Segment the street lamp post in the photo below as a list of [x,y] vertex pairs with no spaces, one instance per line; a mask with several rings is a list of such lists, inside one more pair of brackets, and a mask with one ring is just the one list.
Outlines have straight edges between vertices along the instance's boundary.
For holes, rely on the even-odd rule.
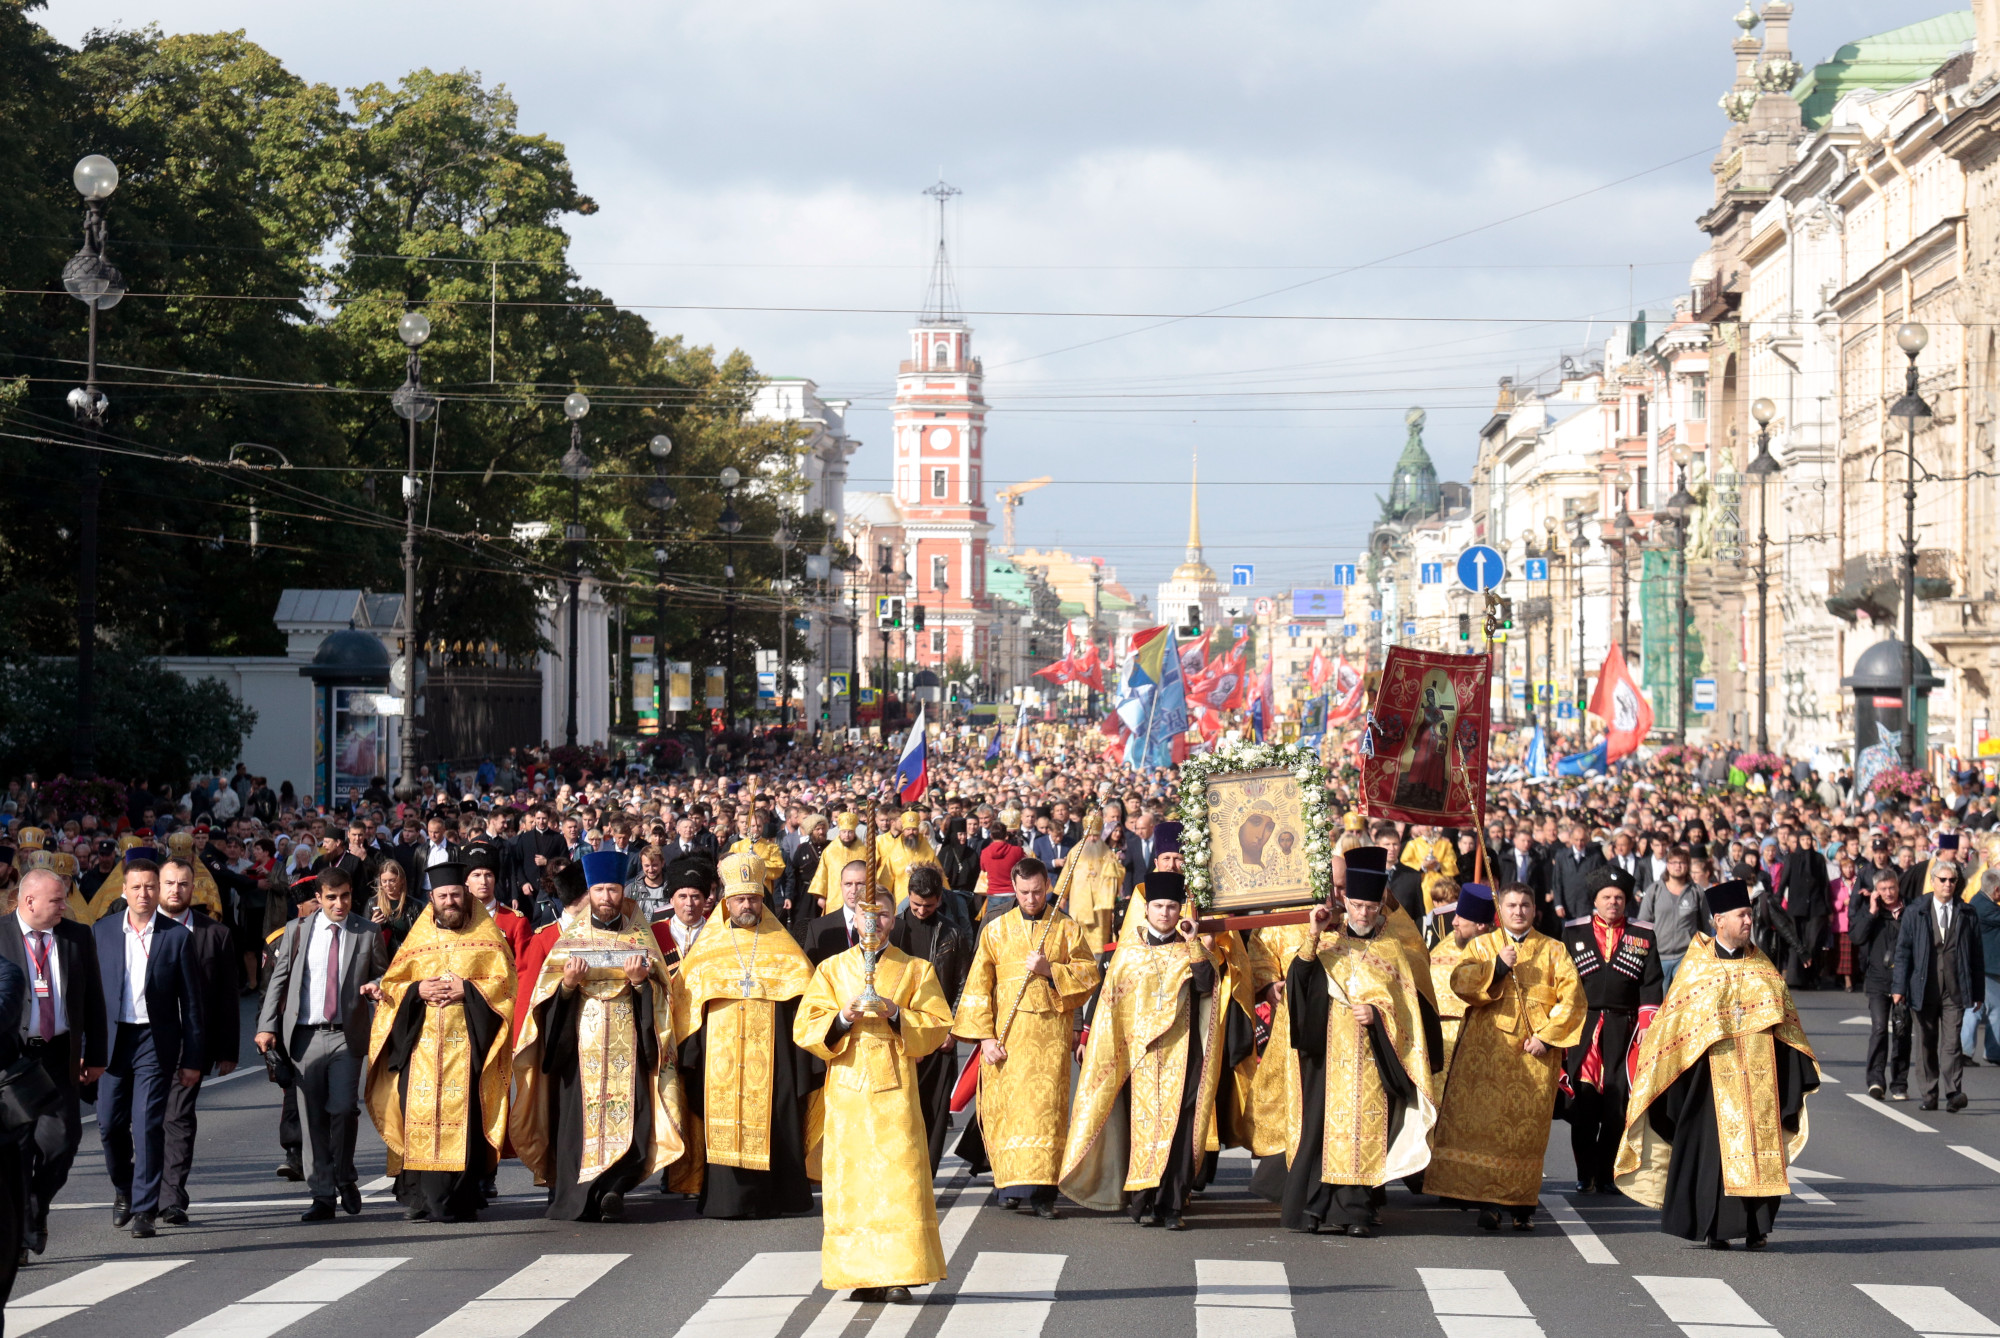
[[394,791],[406,803],[418,795],[415,713],[419,651],[417,582],[417,506],[422,484],[417,472],[418,424],[431,418],[437,410],[438,399],[422,389],[420,349],[431,333],[430,321],[422,312],[408,311],[398,320],[397,335],[406,346],[406,382],[391,394],[391,408],[408,424],[406,472],[401,483],[405,509],[405,533],[401,551],[404,579],[404,642],[400,755],[400,774]]
[[1569,571],[1572,578],[1576,620],[1572,661],[1575,684],[1576,735],[1580,745],[1585,741],[1586,728],[1583,705],[1586,687],[1585,644],[1585,576],[1583,557],[1589,542],[1585,530],[1586,514],[1578,510],[1567,521],[1570,531],[1572,557]]
[[1688,687],[1686,634],[1688,617],[1686,553],[1690,516],[1696,501],[1686,488],[1687,469],[1692,457],[1686,446],[1676,445],[1671,451],[1671,458],[1677,469],[1677,489],[1662,507],[1662,520],[1668,523],[1668,533],[1662,538],[1671,544],[1675,553],[1676,590],[1675,595],[1675,707],[1676,741],[1685,745],[1687,730]]
[[[733,734],[734,722],[734,691],[737,686],[735,620],[737,602],[733,551],[725,549],[725,662],[724,731]],[[733,506],[733,494],[741,479],[740,470],[726,465],[717,477],[725,493],[725,505],[717,520],[718,529],[731,540],[741,531],[743,523]]]
[[669,697],[665,657],[666,649],[665,625],[666,611],[665,568],[668,555],[665,545],[665,515],[678,500],[664,474],[665,462],[674,447],[671,438],[662,432],[648,441],[648,452],[654,463],[655,477],[648,491],[646,504],[659,515],[660,542],[653,550],[656,572],[654,635],[654,681],[656,701],[656,717],[663,737]]
[[1635,540],[1637,528],[1631,519],[1626,505],[1633,479],[1629,472],[1621,468],[1614,481],[1619,494],[1619,510],[1614,526],[1619,542],[1619,609],[1618,639],[1622,652],[1626,650],[1630,632],[1629,603],[1629,550]]
[[1904,615],[1903,714],[1903,759],[1906,769],[1915,769],[1918,757],[1916,733],[1914,596],[1917,580],[1915,446],[1918,420],[1933,414],[1919,392],[1918,356],[1928,342],[1927,328],[1917,323],[1905,323],[1897,329],[1896,342],[1908,359],[1905,394],[1890,408],[1890,416],[1905,418],[1906,479],[1904,497],[1906,509]]
[[839,563],[849,603],[850,660],[847,678],[846,707],[846,728],[853,729],[860,725],[857,711],[858,695],[858,682],[861,668],[859,660],[859,587],[854,576],[863,568],[863,561],[857,553],[850,550]]
[[98,517],[103,475],[96,447],[110,402],[96,384],[98,312],[114,308],[127,292],[122,273],[106,259],[105,203],[118,186],[119,172],[109,159],[93,153],[78,161],[73,171],[73,184],[85,202],[83,246],[64,266],[62,278],[65,289],[87,307],[86,384],[69,392],[67,402],[82,425],[86,460],[82,479],[79,532],[77,689],[71,766],[80,780],[95,776],[94,674]]
[[580,392],[573,392],[564,398],[563,409],[570,423],[570,448],[561,459],[560,470],[572,485],[572,517],[564,532],[570,555],[568,590],[569,613],[565,657],[567,683],[566,744],[574,748],[578,734],[578,650],[580,611],[580,584],[585,533],[580,514],[581,483],[592,474],[592,467],[581,447],[581,420],[590,410],[590,400]]
[[1746,468],[1746,472],[1757,478],[1759,498],[1759,560],[1757,572],[1758,620],[1757,643],[1757,750],[1766,755],[1769,751],[1768,724],[1767,606],[1768,594],[1768,531],[1766,519],[1768,503],[1767,485],[1770,477],[1781,467],[1769,450],[1769,424],[1775,415],[1775,404],[1768,398],[1758,398],[1751,406],[1751,415],[1758,425],[1758,454]]
[[780,729],[784,728],[789,724],[788,706],[790,685],[788,647],[789,617],[789,590],[788,557],[797,540],[782,519],[778,530],[773,534],[771,542],[780,553],[781,561],[780,593],[781,597],[779,698]]
[[[1530,595],[1524,602],[1520,621],[1524,635],[1524,699],[1523,724],[1531,726],[1535,724],[1537,713],[1537,687],[1535,673],[1533,630],[1534,626],[1534,606]],[[1525,557],[1529,560],[1540,558],[1543,554],[1537,546],[1534,534],[1530,531],[1524,539]]]

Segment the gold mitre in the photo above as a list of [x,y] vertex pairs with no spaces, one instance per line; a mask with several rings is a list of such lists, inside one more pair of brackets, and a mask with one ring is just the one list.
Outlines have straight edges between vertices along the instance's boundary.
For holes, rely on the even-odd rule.
[[915,832],[920,829],[922,818],[915,808],[904,810],[899,819],[900,828],[905,832]]
[[834,819],[836,826],[843,835],[850,836],[859,828],[859,815],[851,809],[843,809],[835,814]]
[[1365,816],[1358,812],[1350,812],[1343,816],[1343,830],[1358,833],[1365,830],[1366,822]]
[[1102,810],[1092,810],[1084,819],[1083,829],[1086,838],[1095,837],[1101,837],[1104,829],[1104,818]]
[[751,853],[739,853],[726,856],[718,865],[718,875],[721,881],[723,897],[749,892],[762,895],[767,867],[763,858]]
[[42,849],[46,843],[46,831],[38,827],[28,826],[20,829],[17,835],[18,849],[23,852]]

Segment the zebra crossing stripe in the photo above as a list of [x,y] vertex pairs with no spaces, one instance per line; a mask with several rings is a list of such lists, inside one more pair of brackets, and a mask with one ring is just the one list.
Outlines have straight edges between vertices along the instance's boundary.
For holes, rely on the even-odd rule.
[[108,1261],[10,1302],[5,1308],[6,1330],[22,1336],[146,1283],[190,1262],[183,1259]]
[[1196,1264],[1196,1338],[1295,1338],[1296,1332],[1288,1276],[1283,1262],[1197,1259]]
[[406,1257],[349,1257],[326,1257],[284,1279],[175,1332],[170,1338],[268,1338],[408,1261]]
[[1727,1283],[1720,1278],[1636,1275],[1635,1280],[1645,1287],[1661,1310],[1691,1338],[1779,1338],[1777,1331]]
[[819,1251],[797,1252],[761,1252],[751,1257],[678,1331],[678,1338],[775,1338],[796,1309],[818,1286],[820,1275]]
[[1614,1265],[1618,1262],[1612,1252],[1588,1225],[1570,1201],[1559,1195],[1545,1194],[1539,1197],[1541,1204],[1563,1231],[1585,1262],[1594,1265]]
[[983,1251],[977,1255],[938,1333],[938,1338],[1039,1338],[1053,1305],[1060,1276],[1066,1263],[1067,1255]]
[[546,1254],[428,1329],[422,1338],[519,1338],[551,1315],[630,1256],[626,1254]]
[[1543,1331],[1503,1270],[1421,1268],[1417,1269],[1446,1338],[1546,1338]]
[[1992,1338],[2000,1335],[2000,1326],[1944,1288],[1935,1286],[1879,1284],[1855,1284],[1858,1289],[1903,1323],[1928,1338]]

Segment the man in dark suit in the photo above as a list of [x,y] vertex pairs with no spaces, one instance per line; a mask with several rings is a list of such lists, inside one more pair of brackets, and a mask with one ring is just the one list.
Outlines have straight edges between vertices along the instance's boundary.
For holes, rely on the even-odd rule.
[[1961,1027],[1964,1012],[1985,1002],[1985,964],[1981,930],[1971,911],[1959,901],[1960,866],[1945,859],[1934,860],[1930,878],[1931,893],[1912,905],[1901,917],[1892,985],[1892,1001],[1907,1002],[1918,1034],[1915,1049],[1923,1111],[1938,1108],[1941,1077],[1948,1111],[1956,1114],[1969,1103],[1959,1087],[1962,1068]]
[[[891,924],[888,935],[891,945],[931,964],[948,1005],[956,1008],[976,947],[976,932],[947,897],[942,872],[927,865],[910,869],[907,904]],[[950,1124],[950,1102],[958,1071],[957,1043],[952,1040],[916,1063],[919,1102],[925,1119],[933,1175],[940,1161]]]
[[[210,1060],[218,1077],[235,1071],[240,1040],[239,967],[230,928],[194,906],[194,869],[183,861],[171,859],[160,865],[160,912],[190,930],[190,946],[200,982],[201,1021]],[[187,1185],[197,1129],[196,1107],[200,1081],[191,1086],[175,1086],[169,1089],[166,1106],[164,1163],[158,1220],[170,1225],[188,1225]]]
[[1795,989],[1811,987],[1818,969],[1819,948],[1831,910],[1830,877],[1825,857],[1813,845],[1809,833],[1786,827],[1781,832],[1781,850],[1785,851],[1778,890],[1785,913],[1789,915],[1803,950],[1784,963],[1788,987]]
[[1591,875],[1606,863],[1602,850],[1589,840],[1587,830],[1581,822],[1569,821],[1563,830],[1563,844],[1553,859],[1552,887],[1553,907],[1559,922],[1590,915],[1594,904],[1594,892]]
[[22,878],[15,913],[0,920],[0,955],[25,971],[26,999],[20,1013],[19,1042],[25,1052],[40,1060],[59,1093],[55,1108],[41,1117],[21,1147],[25,1223],[24,1247],[38,1255],[46,1249],[49,1206],[66,1181],[82,1136],[79,1085],[95,1082],[103,1072],[107,1047],[104,998],[91,931],[64,917],[66,893],[60,876],[45,870],[32,870]]
[[537,896],[548,860],[564,853],[562,833],[550,829],[551,811],[544,806],[531,811],[523,824],[521,833],[515,840],[517,886],[523,899],[530,904]]
[[154,1237],[164,1164],[166,1108],[170,1084],[194,1087],[207,1067],[200,987],[188,929],[159,912],[160,867],[147,858],[131,859],[129,851],[123,882],[126,913],[97,921],[92,927],[106,1017],[113,1026],[107,1066],[98,1084],[97,1116],[109,1177],[114,1185],[113,1226],[131,1226],[133,1238]]
[[860,942],[854,911],[868,884],[865,861],[855,859],[840,870],[839,882],[843,904],[838,908],[808,923],[801,945],[814,966],[843,952]]
[[275,949],[272,974],[260,1012],[255,1044],[262,1053],[277,1045],[296,1070],[298,1092],[314,1157],[308,1183],[313,1202],[302,1222],[333,1220],[336,1197],[348,1215],[359,1215],[361,1200],[353,1158],[358,1128],[360,1083],[370,1038],[375,983],[390,963],[383,935],[363,917],[351,914],[354,887],[344,874],[330,870],[319,878],[318,910],[287,925]]

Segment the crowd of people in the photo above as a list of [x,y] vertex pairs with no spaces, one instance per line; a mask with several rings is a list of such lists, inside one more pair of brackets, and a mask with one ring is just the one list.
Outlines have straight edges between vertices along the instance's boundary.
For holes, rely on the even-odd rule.
[[[1800,767],[1734,787],[1707,774],[1721,755],[1661,757],[1583,784],[1492,783],[1483,834],[1367,819],[1343,778],[1328,797],[1343,820],[1326,903],[1243,926],[1205,917],[1187,896],[1173,771],[1128,772],[1082,736],[1044,732],[1034,757],[998,756],[953,740],[932,751],[924,793],[900,803],[892,751],[751,747],[721,772],[559,769],[527,753],[400,803],[383,788],[327,813],[248,776],[141,798],[121,817],[53,811],[43,788],[16,783],[2,804],[11,849],[0,860],[0,1002],[0,1082],[34,1098],[17,1159],[0,1159],[0,1261],[40,1254],[93,1098],[121,1230],[185,1224],[201,1083],[237,1063],[245,1010],[267,1075],[283,1088],[277,1176],[308,1183],[310,1222],[362,1211],[354,1151],[363,1108],[387,1146],[396,1195],[410,1221],[470,1221],[492,1199],[499,1162],[517,1157],[547,1189],[551,1219],[616,1221],[649,1183],[721,1219],[807,1213],[821,1188],[826,1285],[893,1302],[943,1274],[931,1180],[949,1144],[993,1184],[994,1207],[1056,1218],[1063,1200],[1177,1231],[1228,1147],[1259,1158],[1252,1182],[1291,1230],[1375,1235],[1393,1184],[1474,1210],[1479,1228],[1533,1230],[1553,1110],[1570,1123],[1578,1193],[1626,1194],[1659,1210],[1663,1229],[1722,1248],[1768,1236],[1818,1070],[1789,991],[1858,989],[1870,999],[1869,1094],[1919,1102],[1957,1112],[2000,949],[2000,843],[1982,793],[1878,805]],[[1746,1126],[1717,1125],[1717,1090],[1749,1101]]]

